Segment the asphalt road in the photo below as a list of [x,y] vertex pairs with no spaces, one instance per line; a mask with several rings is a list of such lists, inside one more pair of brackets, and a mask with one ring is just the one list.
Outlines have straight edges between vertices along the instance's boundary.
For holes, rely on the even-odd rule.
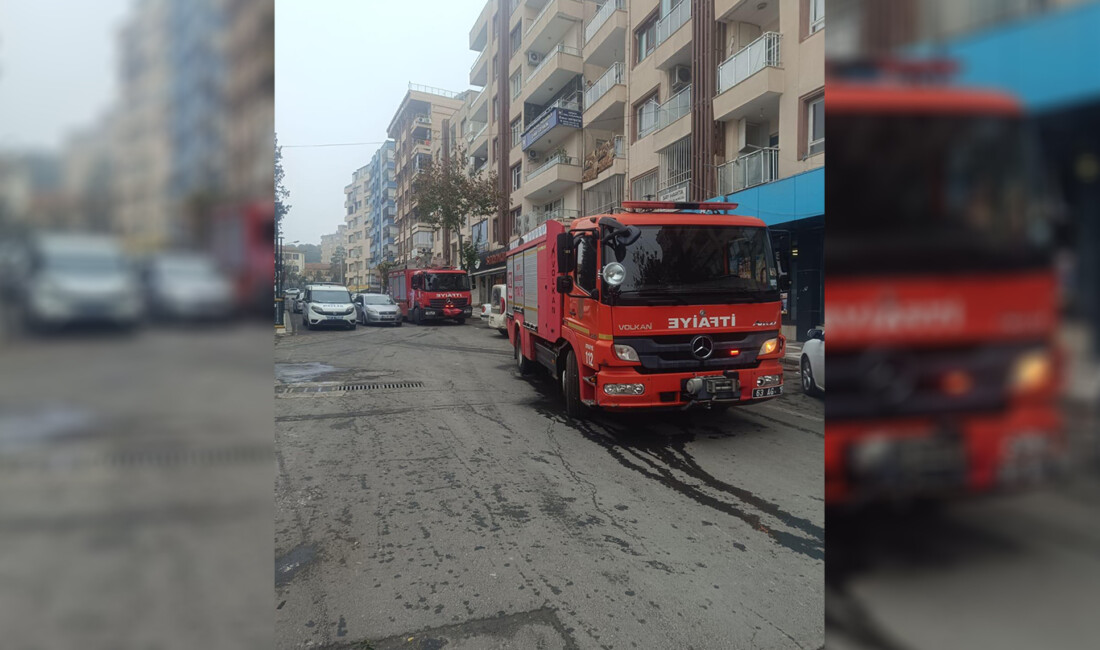
[[4,629],[4,648],[262,648],[271,646],[270,558],[272,553],[271,325],[220,324],[207,327],[149,328],[127,334],[105,329],[12,339],[0,351],[0,548],[0,629]]
[[[822,402],[799,394],[794,373],[787,373],[788,395],[772,402],[730,412],[599,416],[582,425],[564,418],[559,390],[548,377],[519,378],[514,374],[509,343],[474,320],[465,324],[394,328],[360,327],[355,331],[302,331],[276,343],[276,647],[435,648],[819,648],[823,646],[824,515],[822,497]],[[325,390],[342,385],[366,386],[355,390]]]

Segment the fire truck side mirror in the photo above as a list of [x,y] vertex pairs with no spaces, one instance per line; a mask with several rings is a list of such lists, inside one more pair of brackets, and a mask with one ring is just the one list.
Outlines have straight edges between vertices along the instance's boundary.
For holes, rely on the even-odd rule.
[[573,266],[574,244],[572,235],[568,233],[559,233],[556,240],[557,250],[557,258],[558,274],[565,274],[573,271]]
[[556,289],[559,294],[567,295],[572,293],[573,287],[573,279],[568,275],[558,275],[556,283]]

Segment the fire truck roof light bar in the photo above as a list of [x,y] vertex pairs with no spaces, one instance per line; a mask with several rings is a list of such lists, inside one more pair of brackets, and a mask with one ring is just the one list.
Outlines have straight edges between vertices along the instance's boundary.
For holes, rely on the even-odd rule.
[[622,206],[625,212],[636,212],[662,210],[671,210],[682,211],[693,210],[707,212],[732,211],[738,207],[738,203],[722,202],[680,202],[658,201],[623,201]]

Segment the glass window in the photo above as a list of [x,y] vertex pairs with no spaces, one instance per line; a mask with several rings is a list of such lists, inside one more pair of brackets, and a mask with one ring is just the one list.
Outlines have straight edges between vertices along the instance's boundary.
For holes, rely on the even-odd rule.
[[809,20],[810,22],[809,33],[815,33],[824,27],[825,11],[825,0],[809,0]]
[[656,42],[656,26],[657,20],[654,18],[646,23],[635,32],[635,41],[636,61],[639,62],[645,59],[654,49]]
[[807,132],[808,136],[807,149],[807,155],[813,155],[824,151],[824,142],[825,138],[824,123],[824,96],[819,96],[807,101]]
[[657,193],[657,185],[658,177],[657,170],[636,178],[633,182],[631,195],[634,200],[655,200]]
[[510,55],[513,55],[518,52],[521,46],[522,30],[521,32],[522,21],[510,32]]
[[576,284],[589,294],[593,293],[596,287],[597,273],[596,246],[594,246],[590,237],[582,237],[576,246]]
[[636,115],[637,133],[637,138],[639,139],[651,133],[656,129],[658,121],[659,105],[656,94],[655,96],[644,102],[637,109]]
[[521,164],[517,164],[511,168],[512,188],[513,192],[520,189],[521,183]]

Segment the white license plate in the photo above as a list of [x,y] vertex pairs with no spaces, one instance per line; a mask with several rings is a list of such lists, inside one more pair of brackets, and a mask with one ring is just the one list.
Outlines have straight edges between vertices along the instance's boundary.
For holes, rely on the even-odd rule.
[[767,397],[781,395],[783,385],[770,387],[753,389],[752,393],[752,397],[755,398]]

